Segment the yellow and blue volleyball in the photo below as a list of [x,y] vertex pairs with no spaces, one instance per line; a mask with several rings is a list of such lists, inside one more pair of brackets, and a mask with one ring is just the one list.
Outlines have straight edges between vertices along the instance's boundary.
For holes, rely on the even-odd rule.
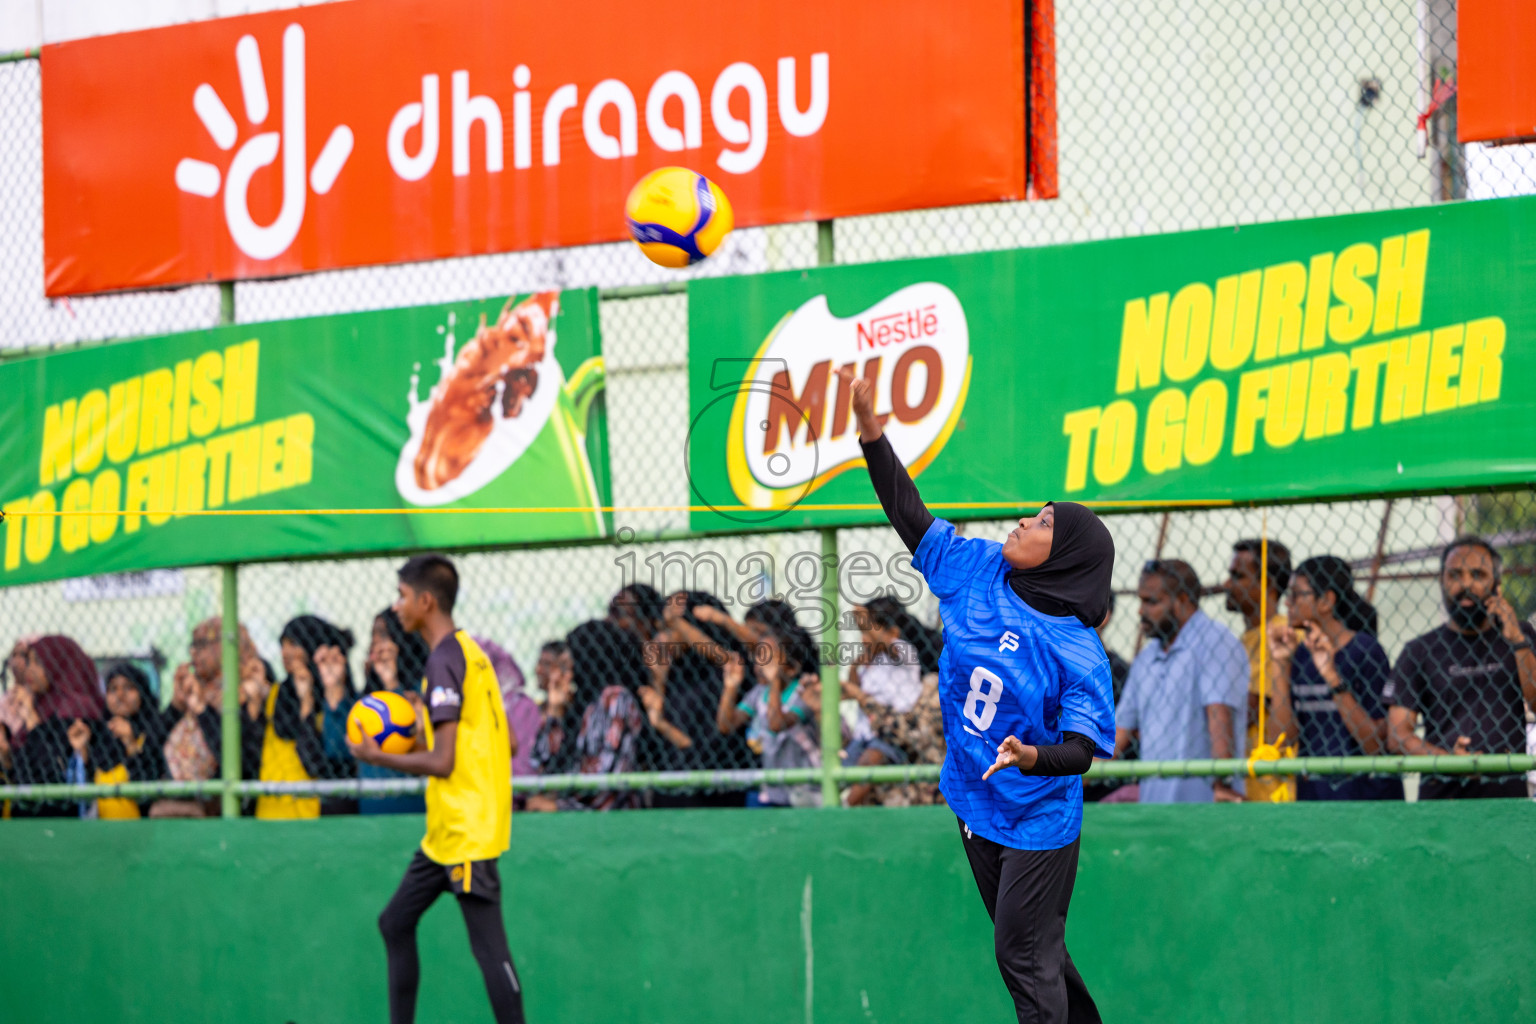
[[416,713],[412,704],[397,692],[379,691],[364,696],[355,703],[347,718],[347,733],[350,743],[360,743],[363,734],[370,735],[385,753],[406,753],[414,748],[413,730],[416,724]]
[[666,167],[649,172],[632,188],[625,205],[626,221],[632,237],[646,257],[656,264],[670,268],[683,268],[702,261],[716,251],[734,226],[733,209],[721,188],[708,179],[686,168]]

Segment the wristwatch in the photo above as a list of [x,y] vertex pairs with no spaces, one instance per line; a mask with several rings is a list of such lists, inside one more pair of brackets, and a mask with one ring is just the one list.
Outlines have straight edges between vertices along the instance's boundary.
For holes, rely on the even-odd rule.
[[1330,687],[1330,693],[1335,696],[1351,692],[1347,683],[1341,682],[1339,685]]
[[1523,639],[1520,641],[1510,645],[1511,651],[1518,652],[1524,650],[1531,650],[1533,645],[1529,639]]

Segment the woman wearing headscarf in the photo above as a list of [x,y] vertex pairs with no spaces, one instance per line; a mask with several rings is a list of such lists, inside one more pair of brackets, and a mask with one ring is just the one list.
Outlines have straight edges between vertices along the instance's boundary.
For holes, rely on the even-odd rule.
[[[373,621],[370,646],[365,671],[365,692],[392,691],[407,695],[418,695],[430,649],[420,635],[405,631],[393,608],[385,608]],[[362,798],[358,802],[359,814],[422,814],[425,809],[424,797],[420,795]],[[410,775],[360,761],[357,765],[358,777],[364,779],[411,779]]]
[[939,688],[947,749],[940,786],[958,821],[967,858],[994,927],[996,959],[1020,1021],[1097,1023],[1100,1014],[1065,947],[1065,926],[1077,867],[1083,800],[1081,776],[1097,756],[1113,756],[1114,712],[1109,661],[1095,630],[1108,613],[1114,549],[1108,530],[1089,509],[1059,501],[1020,521],[1004,542],[957,536],[952,524],[929,513],[874,414],[872,384],[848,370],[841,375],[850,393],[869,474],[882,507],[939,602],[946,633]]
[[[75,722],[89,723],[99,721],[105,708],[94,662],[73,639],[52,634],[16,644],[8,666],[17,683],[11,687],[10,698],[22,726],[11,734],[12,775],[21,785],[71,782],[72,747],[67,733]],[[19,816],[77,816],[80,808],[73,802],[18,802],[12,812]],[[72,781],[85,782],[77,770]]]
[[910,644],[916,651],[921,672],[924,676],[938,671],[938,663],[944,644],[942,631],[925,625],[916,619],[896,597],[887,595],[881,595],[871,599],[864,606],[871,615],[894,626],[900,638]]
[[[218,778],[221,773],[222,745],[222,617],[216,616],[200,621],[192,630],[189,660],[178,665],[173,674],[171,699],[161,715],[166,737],[163,749],[169,778],[178,781],[197,781]],[[244,624],[239,624],[237,633],[241,779],[258,778],[261,746],[266,723],[265,702],[275,677],[270,665],[259,656]],[[217,814],[218,800],[163,798],[151,805],[150,817],[199,817]]]
[[[287,677],[268,693],[265,709],[267,722],[262,747],[260,780],[273,782],[304,781],[334,777],[346,765],[331,765],[324,747],[325,718],[338,718],[343,728],[353,695],[346,653],[353,646],[353,634],[317,616],[303,615],[289,621],[280,635],[282,658]],[[255,817],[273,819],[317,817],[321,812],[321,798],[284,795],[259,797]],[[350,808],[332,805],[335,814],[355,809],[355,804]]]
[[543,716],[537,703],[525,691],[525,679],[512,654],[499,644],[484,637],[473,637],[487,657],[497,678],[508,724],[512,771],[513,776],[532,774],[531,758],[534,745],[543,722]]
[[[640,688],[639,695],[654,732],[653,745],[660,751],[654,768],[673,771],[754,768],[756,759],[741,733],[722,734],[716,725],[717,709],[723,690],[723,667],[730,652],[746,657],[747,649],[734,634],[734,623],[717,597],[705,591],[679,591],[669,595],[664,606],[664,629],[657,635],[653,658],[648,659],[652,674],[652,684]],[[661,790],[651,796],[653,807],[743,806],[745,797],[741,791],[683,792]]]
[[[69,727],[68,738],[85,780],[98,785],[160,781],[168,776],[163,746],[168,733],[147,673],[133,662],[122,662],[111,667],[106,674],[105,701],[107,719],[95,721],[78,720]],[[94,815],[103,819],[135,819],[144,816],[150,801],[139,802],[129,798],[101,798],[94,802]]]
[[[1300,756],[1361,756],[1387,753],[1387,713],[1382,694],[1390,675],[1390,660],[1376,638],[1377,610],[1355,590],[1353,574],[1347,562],[1335,556],[1318,556],[1302,562],[1293,573],[1286,595],[1288,619],[1270,623],[1269,638],[1274,670],[1273,713],[1267,726],[1271,743],[1282,734],[1297,743]],[[1404,795],[1400,777],[1351,776],[1343,780],[1304,776],[1297,780],[1297,800],[1402,800]]]

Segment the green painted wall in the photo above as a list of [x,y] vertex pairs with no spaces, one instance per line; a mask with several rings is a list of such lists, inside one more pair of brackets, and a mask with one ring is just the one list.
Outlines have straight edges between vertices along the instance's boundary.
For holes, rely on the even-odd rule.
[[[535,1024],[558,1022],[920,1022],[1012,1020],[992,959],[990,931],[946,810],[656,812],[608,815],[519,816],[503,867],[509,933]],[[1090,808],[1068,943],[1108,1022],[1232,1022],[1508,1021],[1535,1019],[1536,808],[1520,800],[1490,804]],[[0,823],[0,1019],[22,1022],[356,1022],[386,1020],[383,949],[374,924],[419,838],[420,821],[348,818],[308,822]],[[491,1019],[454,903],[445,899],[423,920],[421,1024]]]

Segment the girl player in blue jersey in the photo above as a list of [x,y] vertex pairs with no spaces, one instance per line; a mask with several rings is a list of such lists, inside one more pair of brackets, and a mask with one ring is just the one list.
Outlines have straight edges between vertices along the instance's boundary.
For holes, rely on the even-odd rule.
[[1100,1013],[1065,948],[1065,925],[1077,867],[1083,799],[1081,776],[1097,756],[1113,756],[1114,710],[1109,662],[1095,629],[1109,613],[1114,546],[1108,531],[1095,514],[1080,504],[1057,502],[1022,520],[1004,542],[958,537],[952,524],[929,513],[874,414],[872,385],[844,370],[870,476],[883,508],[939,602],[945,641],[940,664],[940,695],[947,748],[940,787],[957,818],[967,856],[994,928],[996,958],[1021,1022],[1096,1024]]

